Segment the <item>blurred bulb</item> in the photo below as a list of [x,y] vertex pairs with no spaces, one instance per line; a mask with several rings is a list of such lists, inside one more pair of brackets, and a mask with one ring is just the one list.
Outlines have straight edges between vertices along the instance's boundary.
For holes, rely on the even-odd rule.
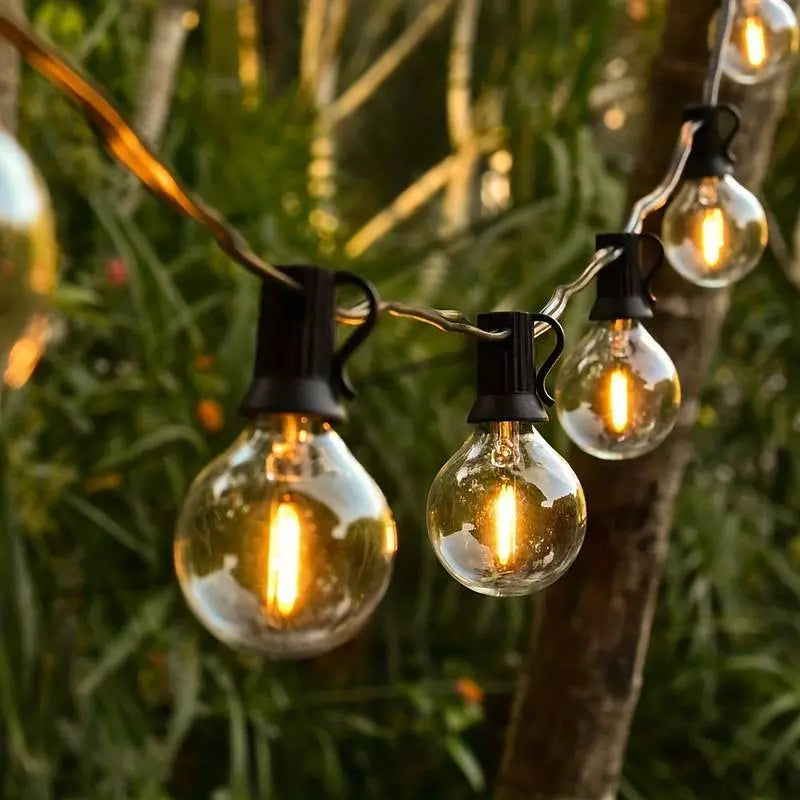
[[[739,0],[730,37],[723,53],[723,68],[726,75],[740,84],[750,85],[766,81],[776,76],[797,51],[800,38],[800,30],[794,11],[784,0]],[[711,28],[711,38],[713,42],[719,18],[718,14]]]
[[[34,317],[42,312],[45,300],[52,292],[55,286],[57,252],[54,226],[49,197],[44,185],[29,157],[12,137],[0,129],[0,373],[5,373],[9,367],[8,360],[13,347],[27,337]],[[14,368],[15,375],[23,373]],[[26,345],[25,352],[30,353],[30,348]]]
[[756,197],[730,176],[685,180],[665,214],[662,232],[666,255],[675,269],[690,282],[707,287],[723,287],[731,284],[748,274],[758,263],[767,244],[768,232],[765,212]]
[[316,419],[292,414],[262,416],[226,451],[201,472],[192,486],[179,519],[175,542],[175,564],[181,587],[193,612],[208,630],[229,646],[278,658],[310,657],[330,650],[356,635],[386,592],[397,545],[393,517],[380,490],[329,425]]
[[556,406],[559,419],[567,435],[579,448],[596,457],[608,460],[620,460],[638,457],[655,449],[671,432],[677,420],[681,397],[680,382],[674,365],[667,354],[637,320],[617,320],[592,326],[562,366],[556,384]]
[[531,422],[498,422],[479,425],[460,449],[438,473],[430,490],[427,513],[429,534],[435,553],[447,571],[463,585],[482,594],[496,596],[525,595],[544,588],[562,576],[574,561],[582,545],[586,524],[585,498],[577,477],[569,465],[542,437]]
[[19,389],[26,384],[37,366],[44,352],[51,337],[52,326],[48,318],[43,314],[34,314],[31,318],[22,335],[12,347],[8,355],[2,377],[5,385],[12,389]]

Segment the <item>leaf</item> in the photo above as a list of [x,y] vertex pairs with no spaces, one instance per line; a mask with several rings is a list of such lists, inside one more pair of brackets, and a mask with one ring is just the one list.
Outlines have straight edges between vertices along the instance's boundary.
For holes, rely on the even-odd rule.
[[87,698],[112,674],[122,666],[126,660],[134,655],[145,639],[162,628],[166,620],[169,609],[174,597],[174,589],[170,587],[161,590],[142,603],[122,632],[109,643],[98,662],[78,684],[77,692],[80,697]]
[[246,800],[249,796],[249,771],[247,719],[244,704],[228,668],[217,657],[208,657],[207,663],[213,677],[226,696],[228,717],[229,763],[229,778],[232,797],[236,800]]
[[153,456],[161,449],[180,442],[188,443],[198,452],[202,452],[205,448],[205,443],[197,431],[186,425],[168,425],[139,440],[129,447],[116,454],[112,454],[103,459],[96,467],[96,471],[101,472],[120,469],[129,466],[134,462],[147,456]]
[[168,765],[174,757],[184,738],[190,729],[198,710],[201,686],[201,662],[198,649],[198,643],[195,635],[188,635],[185,639],[181,640],[173,652],[171,663],[173,694],[173,707],[167,732],[165,761]]
[[109,535],[119,543],[143,557],[146,561],[151,562],[154,556],[153,552],[147,544],[139,540],[102,510],[88,501],[72,493],[68,492],[61,496],[64,502],[91,522],[98,528]]
[[466,746],[462,740],[455,736],[450,735],[445,738],[445,746],[447,751],[469,783],[472,789],[477,792],[482,791],[485,787],[485,778],[481,766],[470,749]]

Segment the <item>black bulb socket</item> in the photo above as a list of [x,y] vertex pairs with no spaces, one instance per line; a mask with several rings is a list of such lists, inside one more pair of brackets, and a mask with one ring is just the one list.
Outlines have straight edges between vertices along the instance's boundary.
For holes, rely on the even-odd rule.
[[[374,288],[367,282],[346,272],[333,272],[311,265],[281,266],[282,271],[298,284],[298,290],[266,279],[262,282],[256,342],[255,362],[252,381],[240,406],[241,414],[251,418],[264,414],[296,413],[319,417],[334,424],[346,421],[347,414],[341,399],[350,398],[354,394],[344,371],[344,362],[367,337],[377,321],[378,301]],[[336,350],[336,289],[341,283],[354,283],[367,294],[369,310],[366,320],[340,349]]]
[[[496,312],[478,315],[477,325],[481,330],[489,332],[509,332],[505,338],[479,340],[477,345],[476,366],[477,396],[467,420],[472,424],[507,421],[547,422],[548,417],[545,407],[554,403],[545,386],[545,379],[564,349],[564,331],[556,320],[546,315],[527,312]],[[546,322],[556,334],[556,346],[539,369],[536,364],[533,326],[536,321]]]
[[[650,289],[651,280],[664,261],[664,250],[660,239],[653,234],[619,233],[600,233],[596,238],[596,247],[598,251],[609,248],[619,250],[620,254],[600,271],[596,278],[597,297],[590,313],[590,321],[608,321],[622,319],[652,319],[655,300]],[[657,259],[651,266],[644,266],[645,248],[646,243],[653,243],[657,251]]]
[[686,108],[683,115],[683,121],[702,123],[694,134],[690,153],[682,174],[682,179],[695,180],[712,177],[723,177],[733,172],[735,159],[731,151],[731,145],[740,127],[741,119],[739,111],[733,105],[697,105]]

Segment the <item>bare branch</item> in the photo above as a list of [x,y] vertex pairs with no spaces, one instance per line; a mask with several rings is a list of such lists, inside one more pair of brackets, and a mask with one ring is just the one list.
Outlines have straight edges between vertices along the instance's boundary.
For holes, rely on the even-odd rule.
[[314,98],[320,64],[321,48],[327,16],[328,0],[308,0],[303,22],[300,61],[300,72],[301,86],[306,93],[308,97]]
[[474,131],[472,107],[472,70],[474,45],[481,0],[461,0],[455,17],[449,62],[447,94],[447,110],[448,128],[451,144],[455,150],[459,149],[472,138]]
[[[450,155],[428,170],[416,181],[402,192],[385,208],[375,216],[350,238],[345,247],[346,254],[352,258],[360,256],[399,224],[410,217],[443,188],[459,165],[457,155]],[[475,138],[466,151],[477,153],[487,152],[497,146],[497,140],[493,137]]]
[[419,15],[400,36],[339,98],[328,110],[329,123],[334,126],[353,113],[370,98],[383,83],[431,32],[448,11],[454,0],[431,0]]
[[475,173],[480,153],[469,147],[469,142],[475,137],[472,95],[472,73],[475,39],[480,8],[480,0],[460,0],[454,22],[448,72],[447,101],[448,132],[457,160],[449,182],[443,205],[443,234],[451,235],[467,227],[471,221],[475,189]]

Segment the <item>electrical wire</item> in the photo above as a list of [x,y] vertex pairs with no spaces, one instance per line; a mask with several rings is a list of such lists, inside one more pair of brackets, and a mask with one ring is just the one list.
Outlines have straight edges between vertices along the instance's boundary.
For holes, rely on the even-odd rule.
[[[222,250],[237,263],[259,277],[272,279],[293,290],[300,290],[299,285],[276,266],[259,257],[245,240],[220,212],[184,188],[176,177],[145,145],[96,83],[86,78],[49,44],[45,42],[24,23],[7,14],[0,13],[0,33],[34,69],[77,103],[98,132],[110,154],[124,166],[160,199],[206,228]],[[624,231],[640,232],[647,216],[665,205],[680,180],[699,123],[687,122],[683,124],[666,176],[652,191],[635,202]],[[477,327],[462,312],[412,305],[398,301],[380,300],[379,310],[392,316],[422,322],[444,332],[468,335],[476,339],[495,340],[506,338],[510,331],[486,331]],[[734,24],[736,0],[723,0],[703,94],[704,104],[717,104],[722,74],[723,53]],[[542,312],[556,319],[562,316],[571,298],[586,289],[601,270],[620,254],[618,249],[604,249],[596,254],[583,272],[570,282],[557,286]],[[337,311],[337,322],[348,325],[360,325],[367,319],[368,311],[364,304]],[[549,327],[541,322],[534,327],[534,337],[543,334]]]

